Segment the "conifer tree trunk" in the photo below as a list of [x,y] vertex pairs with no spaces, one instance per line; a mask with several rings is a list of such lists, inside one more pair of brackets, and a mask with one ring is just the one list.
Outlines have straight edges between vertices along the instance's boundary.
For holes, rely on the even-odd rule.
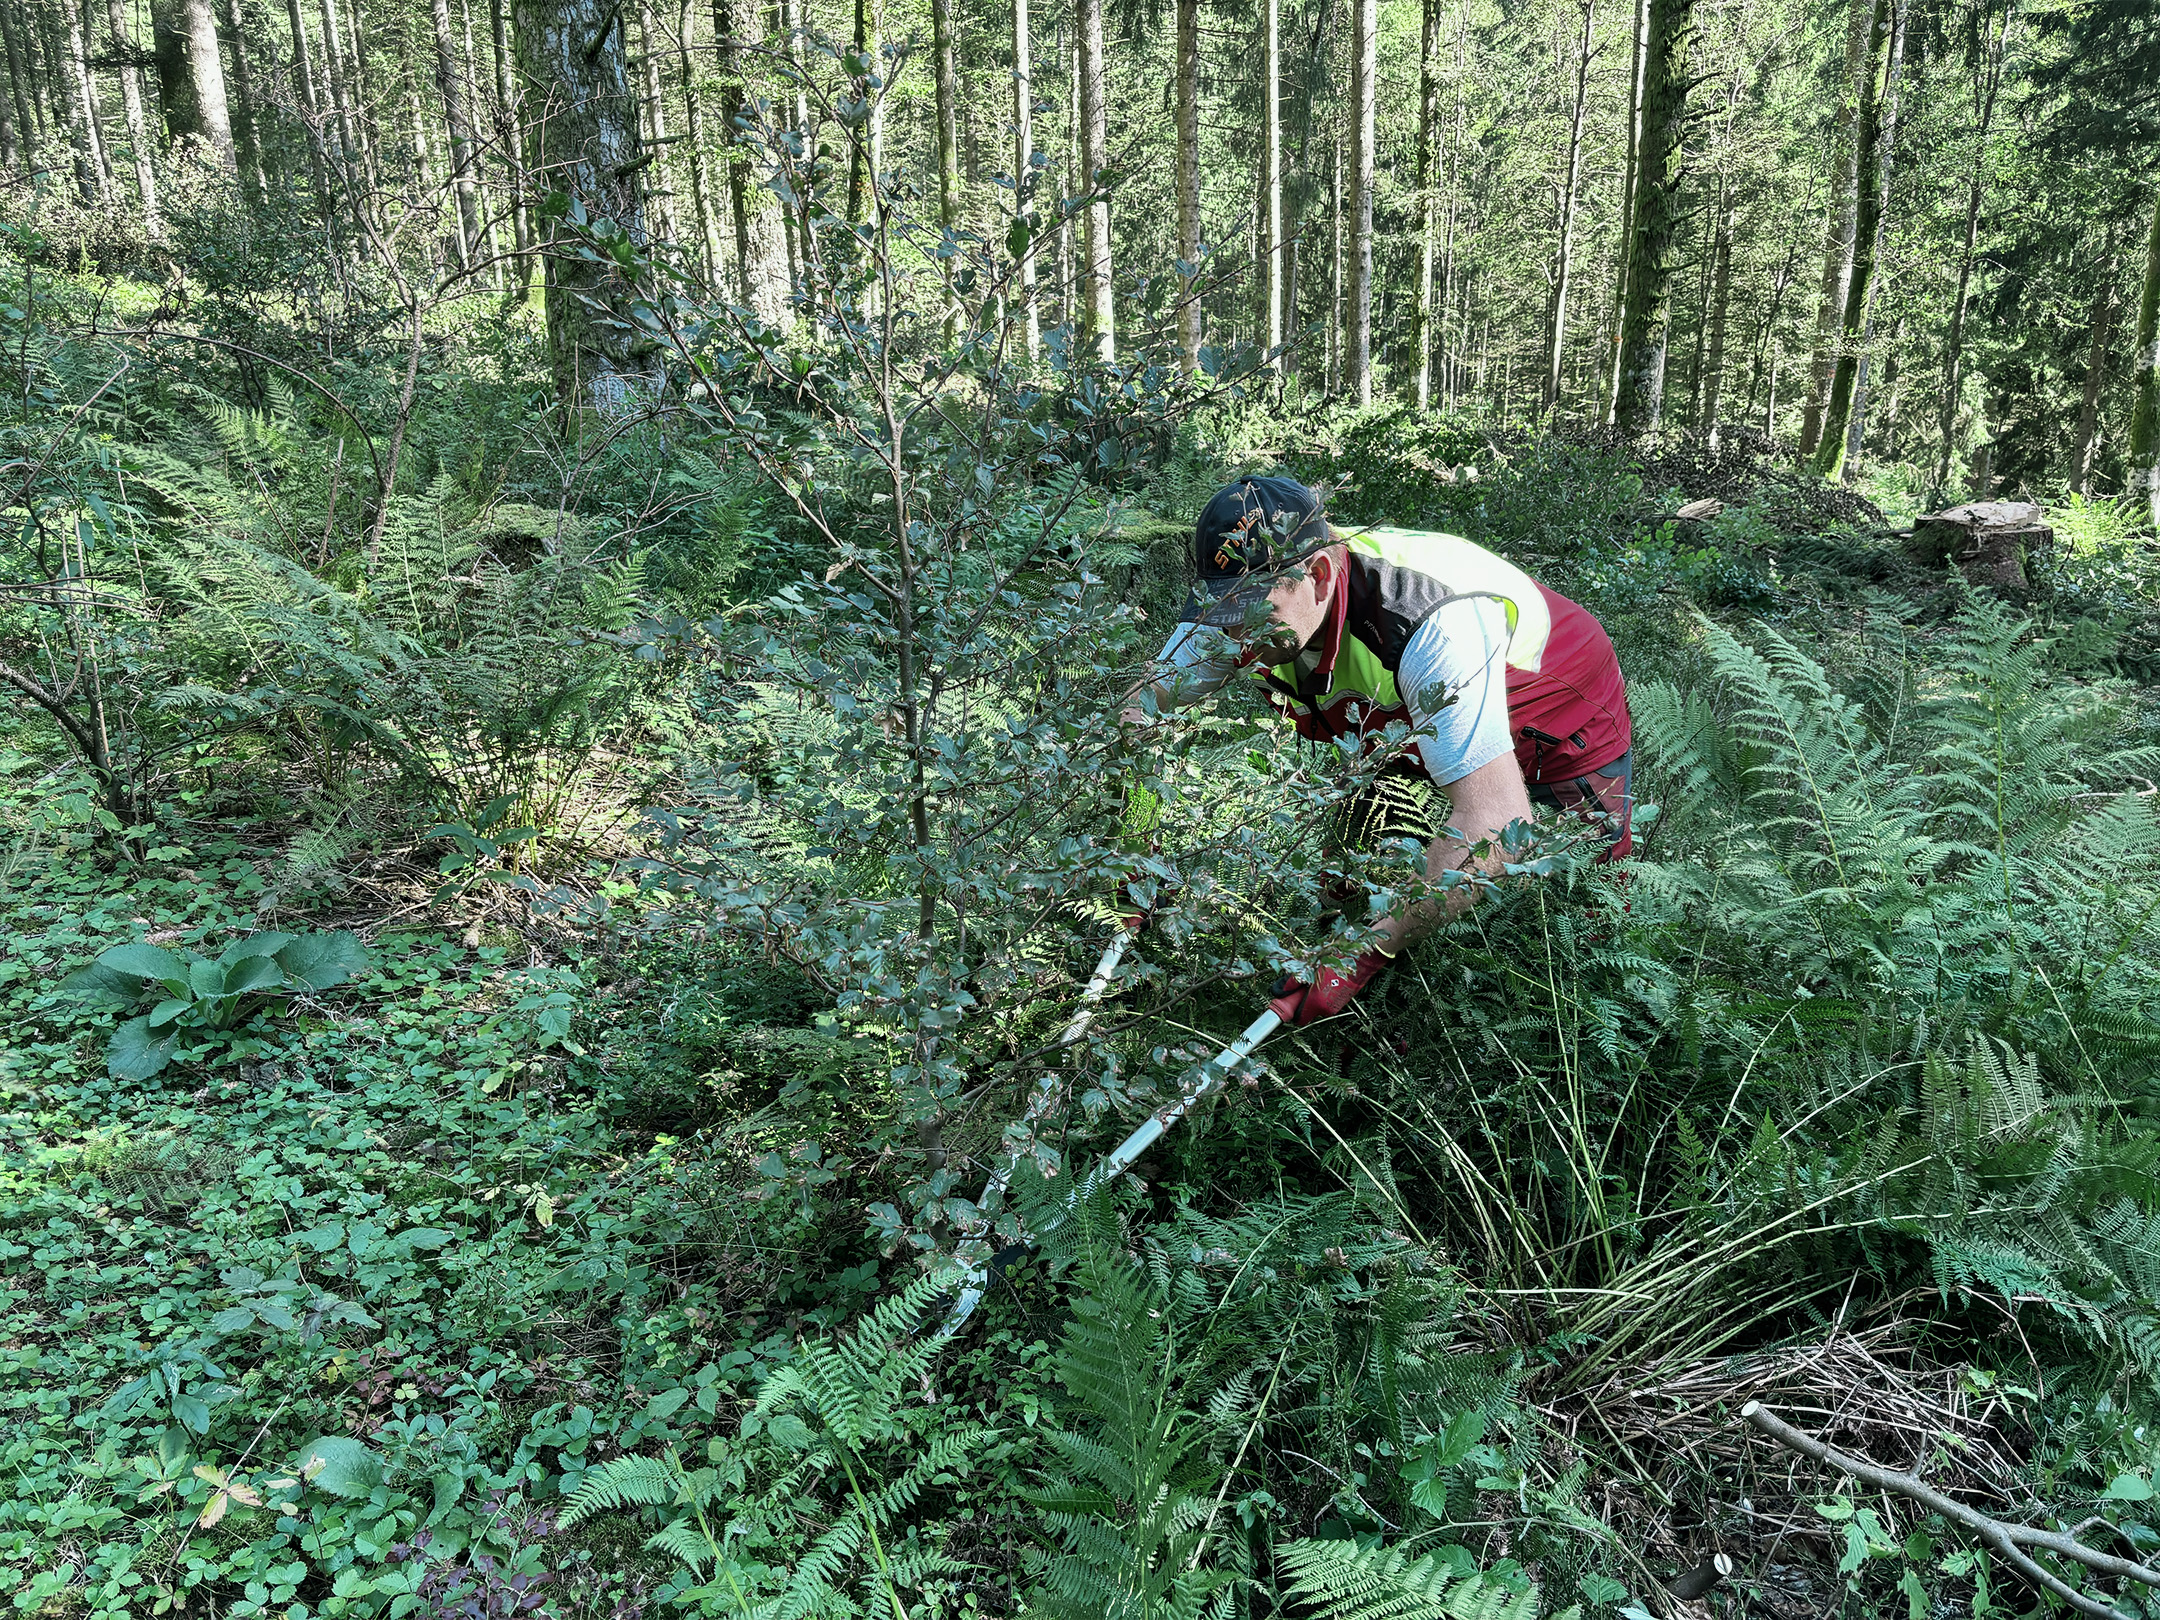
[[[1022,212],[1031,210],[1034,184],[1032,43],[1028,0],[1012,0],[1012,32],[1014,81],[1015,207]],[[1035,241],[1031,238],[1022,255],[1017,275],[1026,361],[1031,371],[1040,358],[1040,321],[1036,298]]]
[[723,264],[719,220],[708,163],[703,109],[695,63],[694,35],[697,9],[695,0],[680,0],[678,23],[680,85],[684,104],[685,132],[694,211],[704,272],[714,286],[719,282]]
[[1655,433],[1661,420],[1673,257],[1681,214],[1680,190],[1693,0],[1650,0],[1650,28],[1644,80],[1642,123],[1633,206],[1628,297],[1622,322],[1614,421],[1621,431],[1634,435]]
[[33,97],[18,19],[14,6],[0,3],[0,51],[4,53],[9,82],[9,96],[14,108],[19,156],[15,161],[27,164],[34,159],[41,127],[38,119],[43,106]]
[[456,201],[461,268],[470,269],[479,255],[483,238],[475,173],[477,166],[472,124],[466,104],[461,73],[446,0],[430,0],[435,60],[435,82],[442,99],[450,149],[452,186]]
[[159,72],[160,100],[169,133],[176,142],[193,138],[206,143],[215,161],[231,169],[237,165],[224,74],[210,0],[160,0],[152,9],[154,36],[153,47]]
[[1630,38],[1632,62],[1629,94],[1626,108],[1624,171],[1609,350],[1606,357],[1610,370],[1601,369],[1604,385],[1604,412],[1607,423],[1612,422],[1619,395],[1622,328],[1630,295],[1636,200],[1639,184],[1643,107],[1648,57],[1651,0],[1635,0],[1633,28]]
[[268,200],[268,173],[262,146],[259,99],[256,93],[252,66],[246,45],[241,0],[225,0],[227,50],[231,58],[230,111],[238,170],[257,199]]
[[716,44],[723,75],[722,117],[729,154],[727,169],[730,207],[734,229],[739,296],[765,322],[777,326],[786,321],[789,290],[785,232],[777,197],[759,183],[737,126],[748,99],[746,34],[756,14],[751,0],[721,0],[715,11],[719,31]]
[[1412,396],[1419,411],[1430,409],[1433,338],[1433,299],[1438,227],[1437,161],[1434,143],[1437,131],[1439,87],[1436,56],[1439,45],[1440,0],[1422,0],[1421,13],[1416,150],[1416,187],[1420,230],[1418,268],[1413,313],[1412,362],[1416,372]]
[[1331,131],[1329,242],[1330,254],[1329,315],[1327,351],[1326,393],[1332,398],[1343,390],[1344,286],[1343,259],[1343,227],[1344,209],[1342,131],[1338,123]]
[[357,215],[364,214],[367,173],[363,145],[363,132],[345,56],[341,26],[334,0],[319,0],[319,17],[324,47],[325,72],[329,82],[338,133],[339,166]]
[[641,56],[640,75],[646,143],[653,159],[648,169],[657,184],[649,195],[658,205],[663,240],[672,245],[680,242],[680,228],[674,201],[670,155],[662,83],[662,59],[667,45],[658,27],[651,0],[635,0]]
[[[1082,192],[1080,173],[1080,58],[1076,7],[1072,15],[1071,38],[1061,46],[1061,71],[1066,77],[1066,125],[1064,149],[1065,193],[1069,198]],[[1057,232],[1060,321],[1076,341],[1080,331],[1080,298],[1078,256],[1075,230],[1069,223]]]
[[1262,0],[1263,22],[1261,188],[1259,221],[1262,239],[1261,276],[1262,317],[1259,335],[1272,365],[1284,342],[1288,244],[1284,240],[1283,147],[1281,120],[1281,33],[1280,0]]
[[61,92],[69,126],[74,175],[78,196],[85,205],[98,205],[106,199],[106,180],[100,160],[81,17],[74,0],[60,0]]
[[361,158],[371,190],[379,192],[384,187],[379,156],[380,134],[377,124],[377,101],[372,92],[367,52],[364,0],[348,0],[343,22],[347,33],[345,61],[349,74],[349,90],[353,102],[355,123],[361,146]]
[[2148,238],[2134,355],[2133,408],[2128,439],[2129,483],[2132,490],[2144,495],[2154,525],[2160,528],[2160,187],[2155,188],[2153,219]]
[[1997,101],[2010,31],[2017,9],[2016,0],[2006,0],[2001,29],[1984,62],[1976,89],[1975,152],[1968,187],[1964,234],[1946,339],[1942,392],[1938,414],[1940,445],[1933,486],[1937,492],[1947,489],[1953,455],[1958,401],[1962,382],[1963,339],[1980,218],[1986,187],[1988,138]]
[[1083,213],[1082,292],[1080,313],[1081,353],[1114,364],[1116,357],[1110,206],[1097,177],[1107,168],[1107,114],[1102,0],[1079,0],[1077,37],[1079,92],[1080,185],[1096,198]]
[[1701,394],[1700,424],[1707,430],[1709,447],[1715,452],[1719,439],[1719,414],[1723,401],[1726,364],[1728,311],[1738,203],[1736,194],[1728,191],[1721,209],[1713,251],[1714,264],[1712,293],[1708,326],[1708,352]]
[[2088,318],[2089,336],[2081,405],[2071,457],[2070,489],[2082,497],[2089,493],[2098,436],[2099,408],[2104,388],[2108,352],[2116,306],[2116,264],[2112,244],[2103,264]]
[[[642,234],[638,105],[628,79],[620,8],[609,0],[516,0],[515,30],[520,77],[548,96],[534,129],[534,166],[539,184],[578,200],[593,218],[611,221],[634,238]],[[650,346],[635,337],[628,306],[633,291],[609,264],[582,256],[566,220],[551,220],[545,259],[545,309],[556,394],[574,425],[590,410],[612,415],[659,378]]]
[[[0,171],[14,172],[23,167],[26,154],[19,135],[11,75],[7,94],[0,94]],[[7,73],[7,65],[4,49],[0,49],[0,73]]]
[[1374,397],[1371,355],[1374,189],[1376,175],[1378,0],[1353,0],[1351,133],[1352,153],[1348,329],[1346,341],[1346,390],[1359,407],[1368,406]]
[[1823,416],[1835,374],[1837,340],[1852,274],[1860,202],[1861,116],[1874,0],[1849,0],[1845,62],[1833,127],[1829,205],[1816,330],[1799,443],[1802,454],[1813,454],[1822,442]]
[[510,38],[509,0],[490,0],[490,27],[495,78],[499,142],[511,169],[507,188],[511,201],[516,267],[517,302],[524,303],[529,297],[533,261],[534,235],[527,200],[526,157],[527,143],[513,70],[515,60]]
[[1822,414],[1814,468],[1825,478],[1840,479],[1848,463],[1848,430],[1852,421],[1877,265],[1883,248],[1896,122],[1898,84],[1907,0],[1875,0],[1869,35],[1868,68],[1860,127],[1860,188],[1852,270],[1842,314],[1837,356],[1829,397]]
[[1575,59],[1575,86],[1556,227],[1557,247],[1540,398],[1541,409],[1548,415],[1558,412],[1563,394],[1568,308],[1573,271],[1575,222],[1583,154],[1589,74],[1593,53],[1594,0],[1582,0],[1582,27]]
[[123,59],[115,69],[120,88],[145,237],[153,242],[161,235],[155,175],[139,71],[132,61],[136,48],[128,25],[124,0],[107,0],[107,17],[116,54]]
[[[872,207],[875,188],[876,142],[867,130],[851,138],[849,177],[847,195],[847,216],[851,222],[860,223],[867,218],[866,210]],[[881,66],[875,0],[854,0],[851,45],[855,54],[870,64],[869,73],[881,74]],[[735,140],[732,109],[740,106],[739,91],[729,91],[724,97],[724,139],[731,148]],[[730,157],[731,196],[734,190],[733,173],[738,163]],[[724,37],[728,31],[724,25],[719,29]]]
[[[951,0],[931,0],[935,99],[935,152],[940,225],[950,233],[960,226],[961,188],[957,123],[959,94]],[[955,340],[958,314],[952,287],[952,259],[941,261],[945,285],[944,341],[949,345]]]
[[1176,141],[1177,255],[1195,278],[1184,282],[1179,293],[1178,323],[1180,362],[1188,375],[1196,374],[1200,331],[1200,307],[1197,276],[1201,233],[1199,185],[1198,73],[1199,59],[1198,0],[1176,0],[1174,89]]

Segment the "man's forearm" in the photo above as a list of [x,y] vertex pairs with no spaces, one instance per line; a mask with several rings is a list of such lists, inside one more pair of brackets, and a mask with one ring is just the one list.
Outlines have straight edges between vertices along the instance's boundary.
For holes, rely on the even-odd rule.
[[1464,873],[1461,880],[1435,895],[1429,895],[1401,906],[1376,925],[1380,949],[1392,956],[1449,918],[1462,914],[1476,903],[1481,887],[1468,873],[1495,876],[1504,864],[1504,854],[1496,847],[1489,847],[1481,859],[1471,860],[1471,846],[1445,832],[1431,842],[1427,852],[1427,881],[1436,885],[1444,883],[1447,872]]

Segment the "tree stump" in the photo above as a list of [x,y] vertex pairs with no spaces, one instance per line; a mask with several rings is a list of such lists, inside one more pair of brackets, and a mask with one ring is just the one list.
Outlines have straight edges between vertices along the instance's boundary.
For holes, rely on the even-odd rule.
[[1909,544],[1914,556],[1933,567],[1953,560],[1970,583],[2022,590],[2029,586],[2025,566],[2027,556],[2052,544],[2053,530],[2042,521],[2042,508],[2035,503],[1980,500],[1916,518]]

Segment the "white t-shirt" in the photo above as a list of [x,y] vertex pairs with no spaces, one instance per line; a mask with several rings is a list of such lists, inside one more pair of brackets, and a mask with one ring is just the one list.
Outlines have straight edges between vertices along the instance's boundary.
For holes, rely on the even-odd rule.
[[[1405,647],[1395,681],[1408,707],[1420,754],[1436,784],[1446,787],[1514,749],[1508,709],[1506,657],[1511,636],[1506,604],[1489,594],[1448,600],[1417,626]],[[1183,622],[1174,629],[1157,658],[1166,670],[1156,683],[1173,706],[1186,706],[1219,689],[1238,671],[1236,644],[1212,626]]]

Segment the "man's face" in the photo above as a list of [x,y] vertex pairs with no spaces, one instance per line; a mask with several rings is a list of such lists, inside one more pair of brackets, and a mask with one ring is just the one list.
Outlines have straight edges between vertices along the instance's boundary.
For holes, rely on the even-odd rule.
[[1282,571],[1266,595],[1267,615],[1261,619],[1257,602],[1242,632],[1231,632],[1250,652],[1275,660],[1293,657],[1326,625],[1332,603],[1332,590],[1341,573],[1330,547]]

